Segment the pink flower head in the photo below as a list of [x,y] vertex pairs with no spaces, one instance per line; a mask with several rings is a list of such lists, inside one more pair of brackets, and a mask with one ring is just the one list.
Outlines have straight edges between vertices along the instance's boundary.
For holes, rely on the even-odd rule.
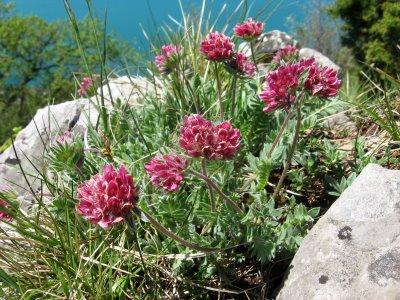
[[335,96],[337,94],[341,84],[341,82],[338,77],[338,72],[335,70],[326,66],[322,67],[319,67],[314,58],[304,60],[300,60],[299,64],[303,71],[308,70],[308,75],[306,80],[304,84],[305,88],[309,90],[312,95],[318,96],[322,98],[327,98]]
[[249,18],[248,20],[243,23],[241,23],[237,24],[234,28],[234,32],[236,36],[241,38],[247,41],[251,41],[259,37],[262,33],[264,28],[264,24],[261,22],[254,21],[253,19]]
[[73,140],[73,133],[71,131],[67,130],[62,134],[57,136],[56,141],[57,143],[62,144],[70,144]]
[[339,80],[337,71],[331,68],[325,66],[318,69],[318,76],[316,77],[316,81],[313,85],[312,91],[313,95],[317,95],[323,98],[333,97],[333,96],[337,95],[339,89],[341,84],[341,80]]
[[253,76],[256,70],[256,67],[254,63],[249,60],[245,54],[241,53],[235,53],[235,54],[232,59],[227,62],[228,70],[231,70],[236,73],[242,76]]
[[240,145],[240,133],[238,129],[232,128],[230,122],[226,121],[217,125],[213,124],[199,115],[195,114],[195,115],[186,116],[181,127],[180,132],[179,145],[185,150],[187,154],[193,157],[197,157],[202,156],[209,159],[223,159],[232,157],[236,152]]
[[188,165],[188,161],[183,157],[177,154],[168,154],[166,155],[157,155],[151,159],[151,160],[145,167],[146,171],[151,177],[151,182],[154,186],[159,187],[167,191],[172,192],[178,190],[184,178],[184,171]]
[[125,219],[136,205],[137,194],[132,177],[127,172],[123,165],[116,171],[112,165],[105,165],[102,174],[96,174],[89,180],[82,183],[78,188],[78,197],[77,212],[93,224],[97,224],[103,228],[108,228]]
[[[1,220],[10,221],[13,219],[12,216],[11,216],[5,212],[4,211],[0,211],[0,218]],[[12,207],[5,201],[6,200],[1,199],[0,200],[0,205],[2,208],[6,208],[8,209]]]
[[81,83],[80,87],[78,91],[78,95],[81,97],[83,97],[92,84],[92,79],[89,77],[84,77]]
[[267,106],[262,110],[265,112],[271,112],[279,108],[288,109],[295,100],[295,92],[299,85],[299,80],[302,73],[302,68],[297,64],[289,64],[291,65],[280,66],[277,70],[270,73],[266,76],[265,89],[258,95],[261,99]]
[[200,47],[200,52],[204,55],[206,59],[217,62],[224,61],[229,59],[233,56],[234,52],[234,45],[229,37],[226,36],[222,33],[216,32],[212,32],[207,35],[206,39],[201,42]]
[[185,150],[187,154],[193,157],[205,156],[209,156],[212,154],[213,132],[213,124],[209,121],[205,119],[200,115],[194,114],[195,115],[185,116],[183,123],[180,130],[180,134],[179,145]]
[[282,60],[286,62],[291,62],[289,61],[297,60],[299,55],[299,50],[296,46],[290,45],[286,45],[286,46],[280,49],[275,55],[272,60],[274,62],[278,63]]
[[233,157],[240,145],[240,133],[238,129],[233,128],[229,121],[226,121],[214,126],[214,135],[216,136],[214,146],[214,154],[209,158],[214,159],[220,159]]
[[176,66],[177,62],[177,57],[181,49],[179,46],[169,44],[167,45],[163,45],[161,49],[161,54],[156,56],[155,59],[156,64],[159,71],[163,74],[167,74]]

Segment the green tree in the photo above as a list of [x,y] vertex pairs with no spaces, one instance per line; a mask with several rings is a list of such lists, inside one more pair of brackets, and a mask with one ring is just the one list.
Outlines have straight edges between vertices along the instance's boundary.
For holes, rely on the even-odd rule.
[[[82,61],[81,52],[75,40],[74,32],[67,21],[50,23],[37,16],[24,17],[13,14],[10,6],[5,4],[0,0],[0,113],[2,120],[0,127],[0,145],[11,134],[14,127],[24,125],[30,120],[37,109],[49,103],[66,101],[75,90],[76,84],[75,76],[80,79],[87,70]],[[94,33],[95,29],[101,36],[102,24],[98,19],[92,22],[88,17],[78,23],[82,40],[82,46],[85,52],[89,69],[93,72],[100,72],[102,50],[100,50]],[[111,36],[106,36],[107,52],[107,63],[112,66],[123,66],[125,60],[132,64],[137,59],[137,55],[127,43]],[[101,37],[99,37],[100,48],[102,44]]]
[[398,58],[400,54],[399,44],[400,38],[400,4],[399,0],[336,0],[330,8],[330,12],[334,17],[338,17],[343,20],[343,24],[342,28],[344,33],[342,40],[344,45],[352,48],[356,59],[378,67],[391,74],[400,74],[400,61]]

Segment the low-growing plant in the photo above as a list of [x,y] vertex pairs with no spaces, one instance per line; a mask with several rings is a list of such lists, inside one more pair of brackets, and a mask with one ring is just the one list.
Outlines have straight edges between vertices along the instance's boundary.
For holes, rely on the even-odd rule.
[[[257,297],[274,286],[274,279],[269,276],[273,263],[289,260],[320,211],[317,207],[306,207],[300,193],[313,174],[327,174],[339,164],[341,153],[327,141],[308,140],[306,132],[320,125],[320,119],[335,105],[340,83],[337,71],[317,64],[314,59],[304,60],[298,58],[298,49],[290,45],[279,51],[268,66],[268,72],[265,77],[258,68],[253,43],[263,32],[263,23],[250,19],[240,21],[233,29],[234,37],[218,32],[208,22],[204,23],[205,0],[198,18],[184,14],[180,32],[164,27],[167,43],[158,50],[155,61],[147,71],[151,88],[143,94],[141,105],[131,106],[119,99],[106,106],[105,99],[97,95],[91,98],[100,112],[100,124],[90,125],[83,136],[71,131],[60,133],[46,153],[46,169],[37,169],[43,186],[40,191],[30,190],[36,204],[33,214],[29,214],[18,208],[13,193],[1,192],[1,218],[11,231],[2,230],[0,264],[1,292],[3,296],[19,298],[105,299],[174,298],[211,298],[215,295]],[[79,93],[83,95],[91,92],[92,79],[83,79]],[[238,43],[241,39],[248,43],[248,53],[238,52]],[[311,146],[324,150],[322,164]],[[341,191],[344,184],[332,185],[336,191]],[[292,184],[297,192],[289,190]],[[340,173],[339,180],[347,174]],[[22,168],[22,176],[28,176]]]

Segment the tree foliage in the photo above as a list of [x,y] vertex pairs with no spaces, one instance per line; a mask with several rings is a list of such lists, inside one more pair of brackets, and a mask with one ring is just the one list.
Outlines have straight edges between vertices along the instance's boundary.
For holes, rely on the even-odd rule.
[[[49,103],[65,101],[74,92],[77,81],[74,76],[79,80],[86,72],[86,68],[82,62],[81,52],[75,40],[75,33],[66,21],[50,23],[39,17],[35,16],[24,17],[13,14],[9,5],[3,4],[0,0],[0,111],[3,123],[0,127],[0,145],[10,135],[14,127],[24,125],[30,120],[36,109]],[[100,49],[103,42],[93,33],[97,31],[101,36],[102,25],[99,20],[86,18],[79,22],[82,45],[86,55],[88,69],[95,73],[99,72],[102,49]],[[107,60],[110,66],[122,66],[125,58],[132,63],[136,55],[127,43],[110,36],[106,36]]]
[[344,32],[343,38],[343,44],[353,49],[356,59],[371,64],[392,74],[400,73],[400,62],[398,58],[400,51],[399,47],[400,33],[400,2],[396,0],[336,0],[330,8],[330,12],[333,16],[341,18],[344,22],[342,28]]

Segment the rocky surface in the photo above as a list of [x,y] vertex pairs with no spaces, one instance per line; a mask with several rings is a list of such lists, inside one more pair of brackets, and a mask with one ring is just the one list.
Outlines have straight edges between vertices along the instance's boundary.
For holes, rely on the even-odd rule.
[[[20,195],[21,199],[25,199],[30,190],[29,185],[35,190],[39,189],[40,185],[35,168],[40,170],[44,169],[43,162],[43,158],[46,148],[59,134],[69,130],[79,134],[84,134],[89,124],[96,125],[98,118],[98,113],[95,107],[94,103],[99,103],[101,91],[99,88],[97,94],[89,99],[78,99],[55,105],[51,105],[38,110],[31,122],[17,135],[14,145],[17,152],[16,157],[13,147],[9,148],[0,155],[0,189],[11,189],[16,191]],[[115,79],[111,79],[108,85],[103,86],[103,95],[105,99],[105,107],[111,107],[111,102],[118,99],[131,105],[139,105],[143,95],[149,90],[154,90],[149,83],[140,77],[133,77],[129,78],[125,76]],[[27,174],[28,184],[20,171],[17,155],[23,168]]]
[[330,208],[327,212],[316,224],[304,239],[291,264],[287,279],[277,298],[281,300],[300,299],[400,299],[400,171],[388,170],[375,164],[369,164],[362,172],[353,183]]
[[[287,45],[298,45],[298,42],[292,37],[286,33],[278,30],[274,30],[263,34],[259,37],[255,43],[254,47],[258,60],[262,62],[269,62],[275,52]],[[239,51],[244,52],[247,56],[251,57],[251,50],[248,42],[244,42],[238,46]]]
[[[284,32],[277,30],[272,31],[268,32],[261,35],[254,44],[254,48],[256,55],[258,63],[259,62],[258,66],[261,76],[265,75],[269,72],[268,65],[275,53],[280,49],[288,45],[294,45],[299,47],[298,41],[291,36]],[[337,65],[330,59],[321,53],[313,49],[307,48],[301,48],[299,54],[300,58],[306,59],[313,58],[317,61],[317,63],[323,66],[327,66],[336,70],[340,71],[340,67]],[[251,56],[251,49],[249,43],[244,42],[239,45],[238,50],[244,53],[249,57]]]
[[27,176],[32,188],[36,190],[41,185],[34,174],[38,174],[32,165],[42,170],[42,163],[45,152],[45,148],[55,137],[58,133],[71,129],[78,131],[83,132],[89,122],[94,123],[97,118],[97,112],[87,99],[79,99],[45,107],[38,110],[32,121],[17,135],[14,143],[17,154],[16,155],[12,146],[0,155],[0,189],[11,188],[22,194],[27,191],[29,187],[21,173],[17,157],[28,176]]
[[332,68],[335,70],[339,71],[340,67],[327,57],[321,53],[313,49],[307,48],[301,48],[299,54],[300,58],[308,59],[310,58],[314,58],[318,64]]
[[[110,81],[108,85],[103,86],[103,93],[104,99],[108,102],[112,102],[118,99],[124,103],[128,103],[130,105],[140,105],[144,99],[143,95],[150,91],[154,91],[154,85],[142,77],[134,77],[123,76],[114,79]],[[101,90],[100,87],[97,91],[99,97],[101,94]],[[156,89],[161,89],[158,85]]]

